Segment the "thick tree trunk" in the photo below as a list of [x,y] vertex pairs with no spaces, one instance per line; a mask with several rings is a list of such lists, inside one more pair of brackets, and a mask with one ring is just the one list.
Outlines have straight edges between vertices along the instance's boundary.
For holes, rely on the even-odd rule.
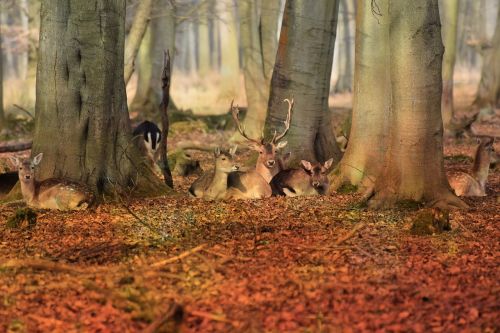
[[125,84],[127,84],[134,70],[136,56],[145,33],[149,22],[153,0],[141,0],[138,5],[128,37],[126,41],[125,54],[124,76],[125,80]]
[[496,26],[493,38],[488,48],[484,52],[482,72],[477,94],[474,104],[477,107],[481,108],[487,106],[493,107],[500,106],[500,7],[499,5],[498,10]]
[[137,195],[148,195],[168,192],[168,188],[154,174],[132,141],[131,129],[127,111],[125,87],[123,76],[125,0],[99,0],[92,2],[81,0],[45,0],[41,6],[40,54],[38,66],[35,128],[33,154],[44,152],[44,158],[37,178],[64,177],[85,182],[97,193],[113,195],[131,190]]
[[282,101],[286,98],[294,98],[295,102],[294,111],[292,115],[291,126],[286,138],[288,142],[287,149],[292,152],[292,162],[297,162],[301,159],[312,161],[325,161],[333,157],[335,161],[339,161],[340,154],[329,119],[328,98],[335,40],[338,10],[338,1],[328,0],[309,1],[305,0],[287,0],[283,20],[275,66],[272,78],[266,126],[268,134],[276,128],[281,128],[286,115],[287,105]]
[[458,6],[458,0],[443,0],[444,9],[443,12],[444,21],[443,28],[444,44],[445,48],[442,77],[443,77],[442,102],[442,106],[443,122],[445,129],[449,128],[451,122],[453,117],[453,76],[455,63],[457,34]]
[[443,47],[441,39],[439,13],[437,0],[414,1],[410,0],[389,0],[390,28],[390,73],[392,88],[390,128],[391,132],[390,141],[381,176],[376,179],[375,194],[370,203],[371,207],[388,207],[401,200],[423,201],[443,207],[450,205],[462,207],[466,205],[451,193],[444,170],[443,159],[443,129],[440,105],[442,89],[442,65]]
[[336,188],[345,182],[358,186],[368,187],[373,186],[374,181],[379,174],[382,166],[380,162],[384,158],[388,141],[388,116],[390,112],[390,99],[387,95],[391,88],[390,79],[389,48],[389,30],[388,1],[379,2],[379,6],[382,16],[375,16],[372,12],[372,0],[357,0],[355,53],[354,88],[352,122],[347,149],[338,168],[331,173],[332,189]]
[[[170,0],[155,0],[153,8],[154,15],[151,20],[146,33],[141,44],[137,61],[136,68],[138,75],[137,91],[130,106],[131,112],[137,112],[140,118],[159,120],[159,114],[158,109],[161,99],[162,94],[161,87],[161,79],[157,69],[163,67],[163,52],[169,49],[173,63],[175,59],[174,53],[175,47],[175,14]],[[171,100],[169,110],[176,109],[174,104]]]
[[339,43],[343,46],[341,50],[338,50],[344,52],[341,56],[339,53],[339,76],[337,81],[335,85],[334,92],[348,92],[352,91],[353,84],[352,69],[352,65],[351,44],[350,40],[351,36],[350,29],[350,16],[353,9],[353,0],[340,0],[340,6],[343,20],[342,31],[343,43]]

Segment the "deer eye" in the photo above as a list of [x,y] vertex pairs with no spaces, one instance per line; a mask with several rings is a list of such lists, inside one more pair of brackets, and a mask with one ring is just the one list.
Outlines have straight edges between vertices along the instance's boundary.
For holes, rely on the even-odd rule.
[[263,154],[263,152],[261,151],[259,151],[259,154]]
[[223,161],[227,160],[225,159],[227,158],[222,158]]
[[19,170],[23,170],[23,167],[19,167]]

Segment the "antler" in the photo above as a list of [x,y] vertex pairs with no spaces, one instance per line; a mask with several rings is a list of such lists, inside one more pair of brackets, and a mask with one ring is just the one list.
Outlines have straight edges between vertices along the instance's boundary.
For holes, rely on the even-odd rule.
[[234,100],[234,98],[231,103],[231,109],[232,117],[234,121],[237,126],[239,133],[246,139],[250,141],[258,144],[262,144],[262,139],[260,140],[261,141],[250,138],[245,132],[245,130],[239,119],[239,113],[240,111],[237,104],[235,107],[233,106]]
[[285,127],[284,132],[277,136],[277,132],[276,129],[273,137],[272,142],[275,143],[279,142],[286,134],[288,131],[290,127],[291,116],[291,112],[293,108],[294,104],[294,100],[292,97],[291,101],[288,99],[284,99],[283,102],[287,102],[288,104],[288,111],[286,120],[284,121]]

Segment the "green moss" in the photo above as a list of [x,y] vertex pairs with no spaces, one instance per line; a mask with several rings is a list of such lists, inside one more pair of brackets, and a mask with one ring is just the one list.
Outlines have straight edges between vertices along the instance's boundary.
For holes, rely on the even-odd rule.
[[396,208],[403,209],[412,210],[416,210],[422,208],[423,204],[414,200],[401,200],[396,203]]
[[169,126],[169,134],[173,135],[180,134],[186,134],[191,133],[195,131],[207,132],[209,128],[208,128],[207,124],[200,120],[195,120],[197,121],[183,121],[177,122]]
[[444,158],[445,160],[454,163],[470,163],[474,160],[469,156],[461,154],[458,155],[448,156],[446,156]]
[[437,234],[446,231],[451,230],[449,219],[449,214],[447,211],[443,211],[439,209],[434,208],[432,209],[425,209],[421,211],[417,214],[413,220],[412,226],[410,231],[412,234],[420,236]]
[[358,186],[348,183],[344,183],[338,188],[337,188],[336,192],[342,194],[356,193],[358,189]]
[[8,219],[5,225],[9,228],[17,228],[21,227],[25,222],[29,228],[33,227],[36,223],[37,215],[35,211],[29,208],[24,208],[22,209],[18,209],[15,214]]

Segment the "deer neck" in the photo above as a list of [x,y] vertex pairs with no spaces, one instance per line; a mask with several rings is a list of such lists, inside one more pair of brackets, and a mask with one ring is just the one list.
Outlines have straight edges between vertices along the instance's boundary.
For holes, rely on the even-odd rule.
[[214,176],[212,180],[211,184],[209,188],[209,191],[216,192],[221,192],[226,190],[227,188],[227,180],[228,174],[224,172],[216,170],[215,171]]
[[265,163],[258,162],[255,169],[257,173],[265,179],[267,183],[270,183],[272,179],[278,172],[279,171],[277,167],[276,166],[271,169],[267,168],[264,164]]
[[33,179],[29,181],[20,181],[21,190],[23,197],[28,204],[33,202],[36,198],[36,185],[34,179]]
[[490,159],[489,153],[480,145],[477,149],[472,170],[472,175],[479,183],[484,190],[489,171]]

